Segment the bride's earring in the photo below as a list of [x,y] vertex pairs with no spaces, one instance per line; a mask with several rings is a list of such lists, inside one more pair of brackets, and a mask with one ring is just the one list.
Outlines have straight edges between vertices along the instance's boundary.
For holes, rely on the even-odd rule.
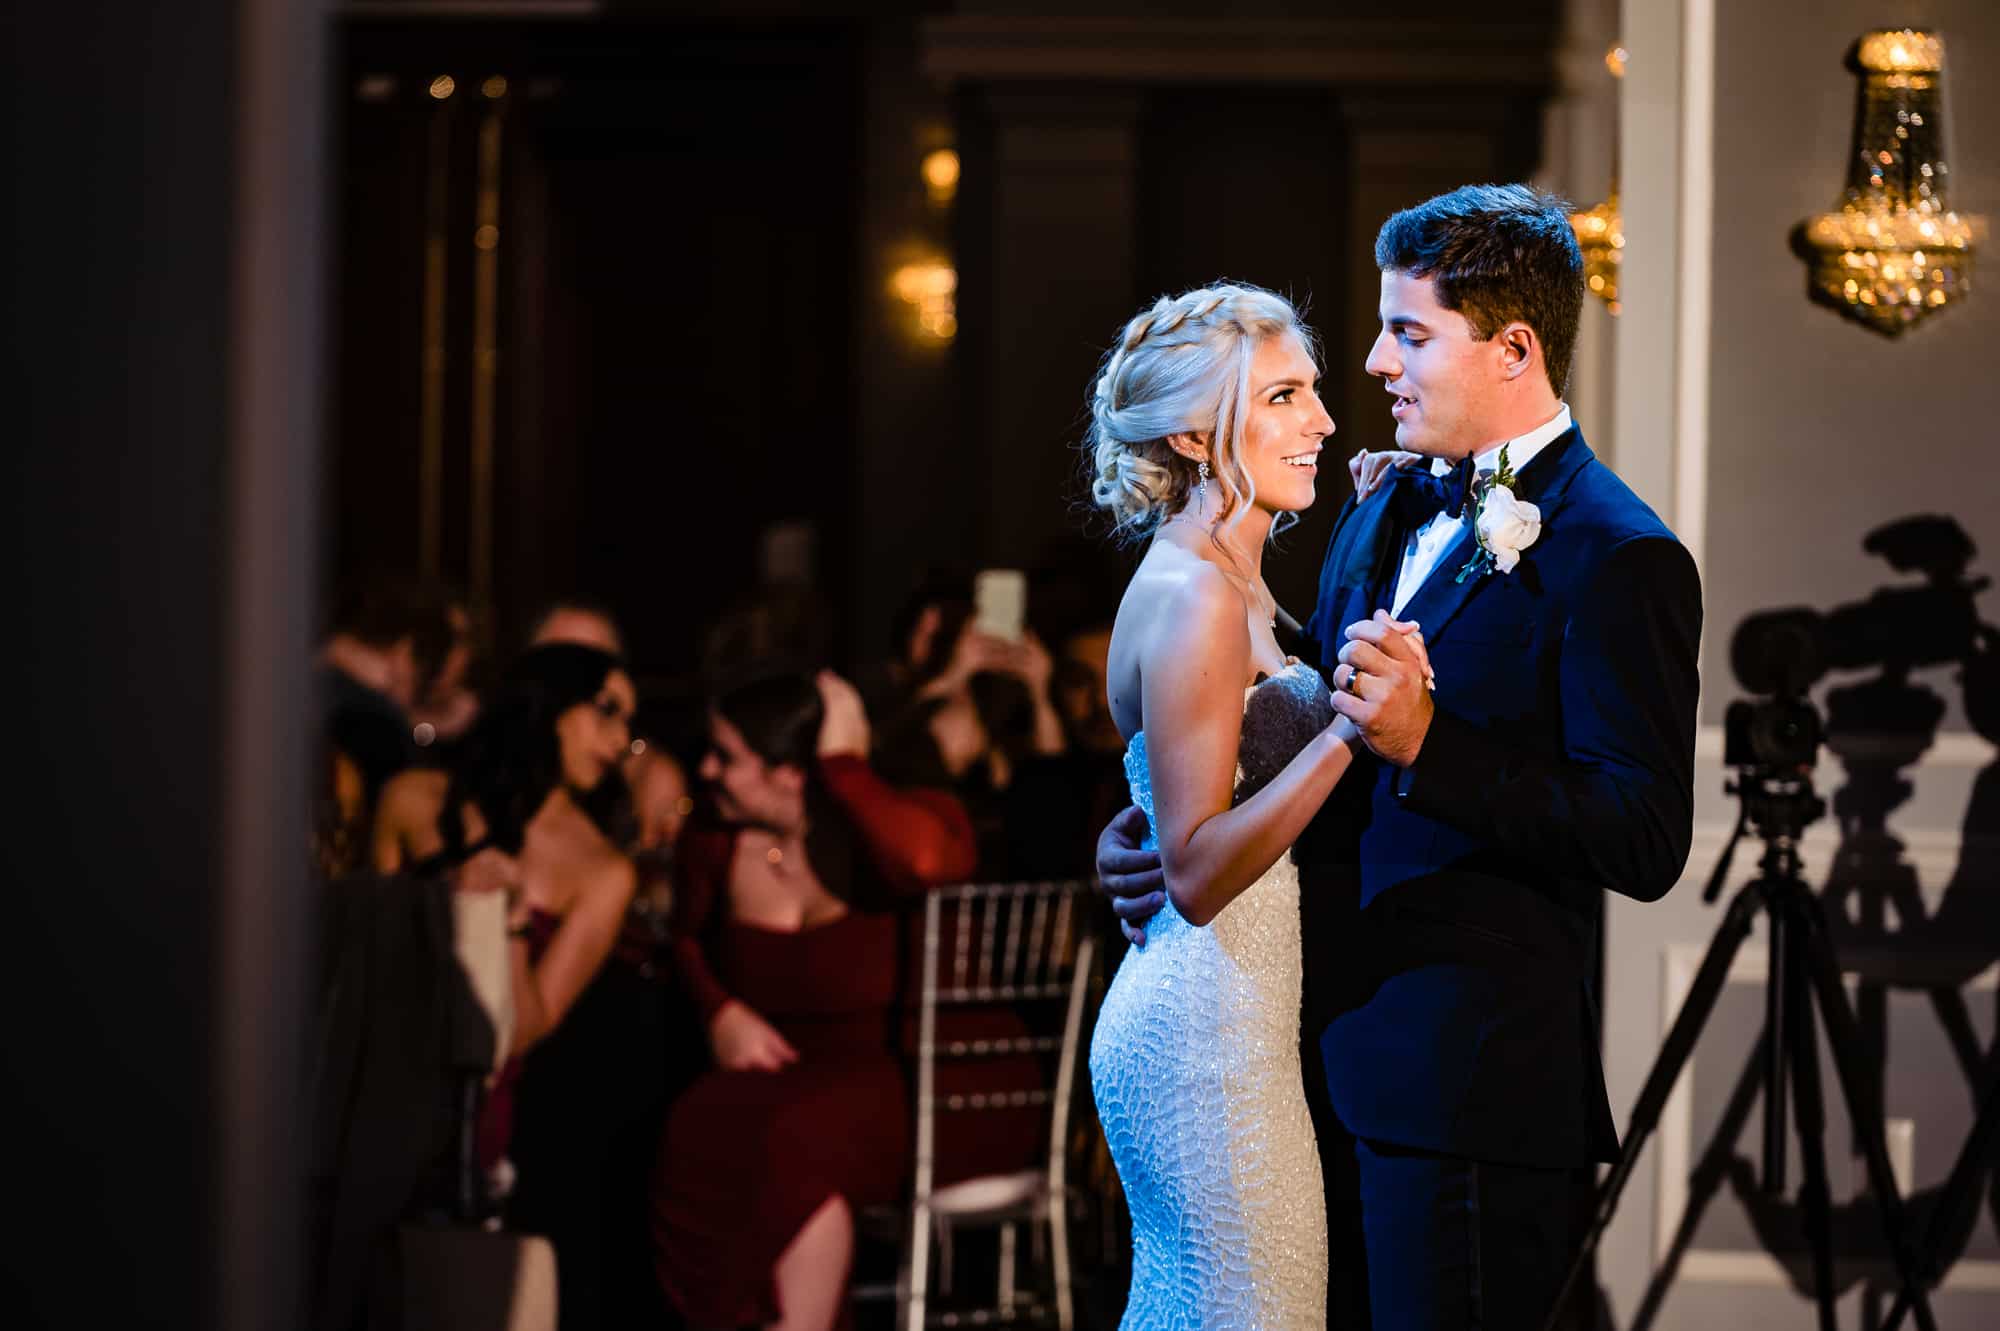
[[1210,467],[1207,460],[1203,459],[1198,462],[1198,502],[1202,507],[1206,506],[1207,481],[1210,474]]

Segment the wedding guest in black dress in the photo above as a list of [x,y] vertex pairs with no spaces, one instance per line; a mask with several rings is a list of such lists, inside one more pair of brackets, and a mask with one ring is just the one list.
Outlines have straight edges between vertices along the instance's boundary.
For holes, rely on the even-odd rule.
[[654,737],[622,765],[631,800],[628,830],[639,886],[611,954],[557,1030],[530,1052],[523,1064],[510,1155],[519,1173],[509,1219],[522,1229],[547,1235],[557,1250],[561,1326],[567,1331],[664,1325],[670,1317],[654,1273],[649,1227],[649,1175],[670,1101],[707,1065],[707,1039],[685,990],[676,982],[669,942],[674,852],[691,803],[685,772]]
[[[351,1304],[355,1268],[394,1239],[395,1222],[438,1205],[427,1177],[450,1173],[449,1116],[442,1128],[426,1105],[450,1101],[456,1086],[441,1079],[491,1066],[493,1034],[509,1025],[489,1008],[478,1020],[481,1047],[470,1063],[439,1048],[440,999],[458,990],[478,1009],[454,951],[455,915],[435,894],[508,893],[512,941],[504,943],[513,1014],[507,1064],[489,1088],[480,1122],[478,1154],[491,1179],[508,1142],[522,1052],[539,1046],[565,1019],[613,944],[633,889],[633,867],[578,810],[571,793],[598,783],[626,746],[632,687],[616,659],[583,647],[560,646],[529,653],[511,669],[454,755],[450,773],[415,768],[389,782],[381,813],[407,822],[402,834],[378,838],[380,874],[335,885],[333,917],[356,920],[346,952],[362,964],[339,971],[328,1010],[348,1013],[348,1038],[328,1042],[371,1067],[396,1050],[389,1072],[371,1078],[377,1091],[356,1109],[336,1100],[338,1156],[324,1164],[337,1205],[328,1208],[322,1242],[333,1292]],[[380,942],[410,910],[404,900],[443,907],[427,912],[421,955],[409,944],[386,954]],[[408,1092],[378,1090],[390,1073],[400,1082],[415,1073]],[[381,921],[361,913],[373,902]]]
[[521,829],[520,892],[510,918],[515,1023],[510,1064],[491,1091],[481,1127],[480,1155],[490,1163],[504,1155],[511,1133],[519,1057],[556,1029],[605,961],[623,925],[637,883],[633,863],[588,817],[579,803],[613,771],[629,747],[628,722],[636,704],[632,682],[617,658],[584,646],[561,644],[533,649],[515,662],[459,748],[450,775],[416,768],[391,782],[384,795],[374,842],[375,866],[383,873],[421,864],[441,854],[456,855],[490,835],[494,788],[507,791]]

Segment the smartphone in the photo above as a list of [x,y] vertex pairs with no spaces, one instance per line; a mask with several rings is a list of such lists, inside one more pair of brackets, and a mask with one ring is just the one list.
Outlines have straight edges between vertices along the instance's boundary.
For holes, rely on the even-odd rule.
[[988,569],[977,573],[974,582],[974,617],[976,631],[1013,642],[1021,641],[1024,632],[1027,580],[1023,571],[1012,569]]

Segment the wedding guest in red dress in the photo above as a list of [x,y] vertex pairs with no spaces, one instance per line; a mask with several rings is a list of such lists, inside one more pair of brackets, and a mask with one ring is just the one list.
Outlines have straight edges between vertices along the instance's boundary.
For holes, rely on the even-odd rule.
[[898,921],[880,908],[935,885],[967,879],[977,851],[965,811],[947,793],[892,790],[868,767],[869,725],[857,691],[825,671],[815,679],[779,675],[733,688],[714,703],[702,771],[712,815],[684,831],[679,858],[676,965],[708,1027],[715,1066],[675,1103],[666,1122],[655,1182],[654,1235],[661,1286],[692,1327],[830,1328],[843,1323],[856,1211],[900,1196],[910,1154],[907,1091],[893,1036],[900,975]]

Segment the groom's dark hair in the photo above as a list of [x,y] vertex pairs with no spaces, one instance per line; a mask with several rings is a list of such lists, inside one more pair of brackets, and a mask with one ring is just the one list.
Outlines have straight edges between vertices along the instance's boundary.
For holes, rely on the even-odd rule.
[[1557,195],[1526,185],[1467,185],[1394,214],[1382,225],[1374,248],[1378,268],[1433,280],[1440,305],[1465,315],[1479,341],[1490,340],[1505,324],[1518,320],[1531,326],[1542,343],[1549,382],[1559,397],[1567,392],[1585,287],[1582,255],[1569,219],[1570,205]]

